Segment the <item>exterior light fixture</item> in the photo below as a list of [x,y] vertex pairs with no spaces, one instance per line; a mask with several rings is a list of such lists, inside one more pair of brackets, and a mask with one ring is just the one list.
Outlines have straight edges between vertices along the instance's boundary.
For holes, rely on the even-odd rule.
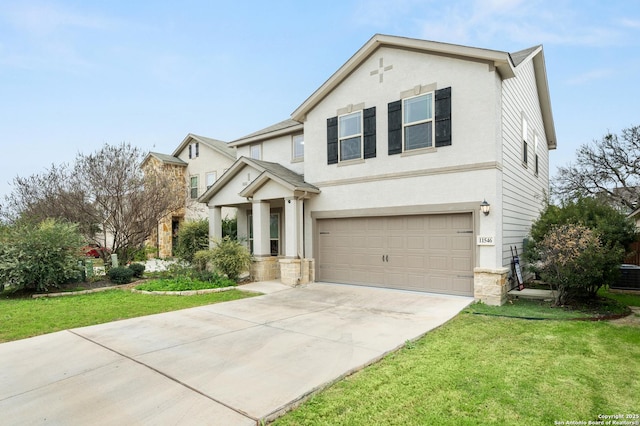
[[490,205],[485,199],[480,205],[480,209],[485,216],[488,216],[490,211]]

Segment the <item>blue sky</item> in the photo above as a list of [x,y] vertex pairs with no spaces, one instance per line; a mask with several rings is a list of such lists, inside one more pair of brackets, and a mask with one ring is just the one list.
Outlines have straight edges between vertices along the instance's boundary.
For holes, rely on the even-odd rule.
[[0,10],[0,196],[9,192],[12,178],[42,172],[53,163],[71,162],[78,151],[89,153],[108,143],[128,142],[145,150],[171,153],[189,132],[229,141],[285,119],[375,33],[412,37],[511,52],[543,43],[559,149],[551,153],[551,172],[573,160],[578,145],[640,123],[640,2],[633,0],[582,1],[492,0],[444,1],[417,0],[235,1],[168,1],[2,0]]

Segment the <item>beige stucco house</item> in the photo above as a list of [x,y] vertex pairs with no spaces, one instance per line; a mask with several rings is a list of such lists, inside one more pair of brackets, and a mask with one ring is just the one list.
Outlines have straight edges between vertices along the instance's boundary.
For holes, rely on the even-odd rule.
[[[178,210],[167,213],[159,223],[157,229],[149,240],[148,245],[157,248],[159,258],[172,257],[177,235],[181,224],[185,221],[208,218],[208,211],[205,205],[197,202],[198,198],[236,161],[235,150],[222,141],[192,134],[188,134],[178,146],[171,155],[154,152],[150,152],[142,163],[143,168],[151,166],[160,167],[167,173],[173,176],[178,180],[184,182],[186,190],[184,206]],[[222,217],[233,217],[236,209],[226,208],[222,212]]]
[[[209,208],[210,233],[220,237],[223,208],[237,208],[238,234],[247,240],[256,258],[255,279],[279,279],[289,284],[317,281],[377,286],[475,297],[493,305],[505,302],[512,245],[521,248],[532,221],[538,216],[549,184],[549,151],[557,147],[542,45],[513,53],[376,34],[284,121],[230,143],[237,151],[237,161],[198,198]],[[484,201],[490,206],[486,216],[480,209]]]

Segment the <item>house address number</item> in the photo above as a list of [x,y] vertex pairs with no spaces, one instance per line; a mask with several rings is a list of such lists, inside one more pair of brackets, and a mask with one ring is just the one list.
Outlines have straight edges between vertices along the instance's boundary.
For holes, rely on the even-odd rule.
[[491,246],[495,245],[493,236],[477,236],[477,245],[480,245]]

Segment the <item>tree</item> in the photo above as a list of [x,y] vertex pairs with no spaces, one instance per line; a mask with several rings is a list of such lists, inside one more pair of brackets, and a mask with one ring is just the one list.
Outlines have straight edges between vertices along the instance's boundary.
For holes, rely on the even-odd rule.
[[589,196],[602,197],[611,204],[629,210],[637,208],[640,197],[640,125],[622,130],[621,136],[609,133],[599,141],[594,141],[590,144],[584,144],[577,151],[575,164],[570,164],[565,167],[559,167],[553,185],[553,193],[565,201],[582,196]]
[[157,169],[141,170],[140,165],[144,157],[143,151],[124,143],[116,146],[106,144],[97,152],[87,155],[78,153],[73,165],[53,166],[43,174],[14,179],[12,193],[5,199],[10,220],[36,224],[46,218],[60,218],[78,224],[80,230],[89,242],[100,243],[111,240],[111,251],[119,254],[123,262],[128,261],[135,248],[141,248],[166,212],[175,210],[183,205],[186,193],[184,183]]

